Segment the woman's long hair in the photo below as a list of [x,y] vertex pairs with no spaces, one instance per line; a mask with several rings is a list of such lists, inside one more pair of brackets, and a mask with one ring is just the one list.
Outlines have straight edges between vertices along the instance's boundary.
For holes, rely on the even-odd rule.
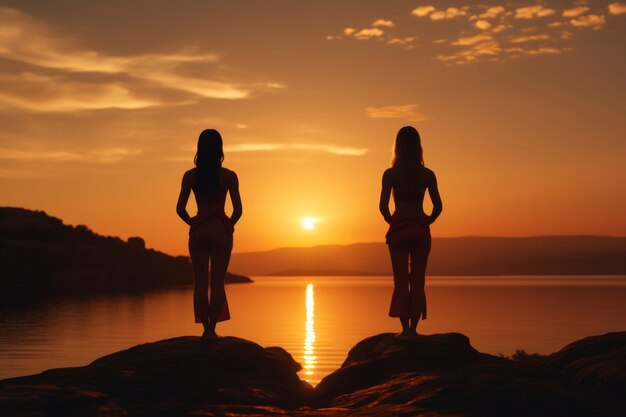
[[419,165],[424,167],[423,150],[421,144],[421,139],[417,130],[411,126],[405,126],[400,129],[397,134],[394,149],[394,155],[392,161],[392,167],[399,167],[403,172],[407,172],[415,171],[415,168]]
[[194,162],[196,167],[197,177],[196,186],[197,192],[206,193],[213,193],[221,190],[219,178],[219,171],[224,158],[222,137],[218,131],[214,129],[207,129],[202,131],[198,139],[197,148],[197,152],[194,158]]

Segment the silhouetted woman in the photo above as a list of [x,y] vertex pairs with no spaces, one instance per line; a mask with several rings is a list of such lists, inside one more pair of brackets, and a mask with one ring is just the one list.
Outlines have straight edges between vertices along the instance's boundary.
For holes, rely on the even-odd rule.
[[[398,131],[395,144],[392,167],[386,170],[383,175],[379,209],[385,220],[390,226],[385,238],[389,249],[394,277],[394,288],[389,313],[390,317],[399,317],[402,327],[401,337],[415,337],[418,320],[427,318],[427,311],[425,291],[425,270],[431,246],[430,226],[441,213],[442,205],[434,172],[424,166],[420,136],[416,129],[410,126],[405,126]],[[427,189],[433,205],[432,213],[428,216],[423,209],[423,201]],[[389,199],[393,191],[395,210],[392,216],[389,210]]]
[[[232,249],[234,226],[243,214],[236,173],[221,166],[224,156],[221,136],[217,130],[207,129],[200,134],[197,146],[197,152],[194,159],[195,167],[184,174],[177,206],[177,214],[190,226],[189,235],[189,250],[195,276],[194,303],[195,322],[204,324],[203,337],[214,339],[218,337],[215,331],[218,322],[230,319],[230,315],[224,287],[226,273]],[[192,218],[187,212],[186,207],[192,189],[194,193],[199,213]],[[227,193],[230,193],[233,209],[231,217],[225,215],[224,207]],[[209,274],[211,296],[209,301],[208,293],[209,287]]]

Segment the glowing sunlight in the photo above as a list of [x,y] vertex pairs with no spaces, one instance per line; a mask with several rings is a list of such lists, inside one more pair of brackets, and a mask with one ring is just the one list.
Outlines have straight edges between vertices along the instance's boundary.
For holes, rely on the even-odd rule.
[[313,230],[318,222],[319,222],[319,219],[312,217],[305,217],[301,220],[301,224],[304,229],[308,231]]
[[316,363],[316,358],[314,349],[314,345],[316,338],[314,326],[314,308],[315,304],[314,299],[313,284],[308,282],[306,289],[306,311],[305,334],[304,348],[303,363],[304,361],[303,370],[304,375],[310,376],[313,375]]

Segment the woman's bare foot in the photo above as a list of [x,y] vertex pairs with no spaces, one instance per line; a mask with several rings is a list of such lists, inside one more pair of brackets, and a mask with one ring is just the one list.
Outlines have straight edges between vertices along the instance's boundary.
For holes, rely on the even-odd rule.
[[215,340],[219,339],[219,337],[214,330],[206,329],[205,329],[201,337],[202,339],[209,340]]
[[402,332],[397,335],[397,338],[402,340],[406,340],[410,338],[410,332],[407,330],[403,330]]
[[202,335],[201,338],[204,339],[213,340],[217,340],[219,337],[216,333],[215,329],[216,327],[214,323],[207,322],[203,322],[203,326],[204,330]]

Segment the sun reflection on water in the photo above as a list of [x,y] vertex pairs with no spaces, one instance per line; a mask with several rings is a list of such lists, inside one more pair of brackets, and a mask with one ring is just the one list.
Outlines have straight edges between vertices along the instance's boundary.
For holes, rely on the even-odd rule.
[[314,308],[315,304],[314,297],[313,284],[308,282],[306,289],[306,298],[305,302],[306,308],[305,337],[304,343],[303,368],[303,374],[307,376],[312,376],[314,372],[317,360],[314,349],[314,345],[316,338],[314,326]]

